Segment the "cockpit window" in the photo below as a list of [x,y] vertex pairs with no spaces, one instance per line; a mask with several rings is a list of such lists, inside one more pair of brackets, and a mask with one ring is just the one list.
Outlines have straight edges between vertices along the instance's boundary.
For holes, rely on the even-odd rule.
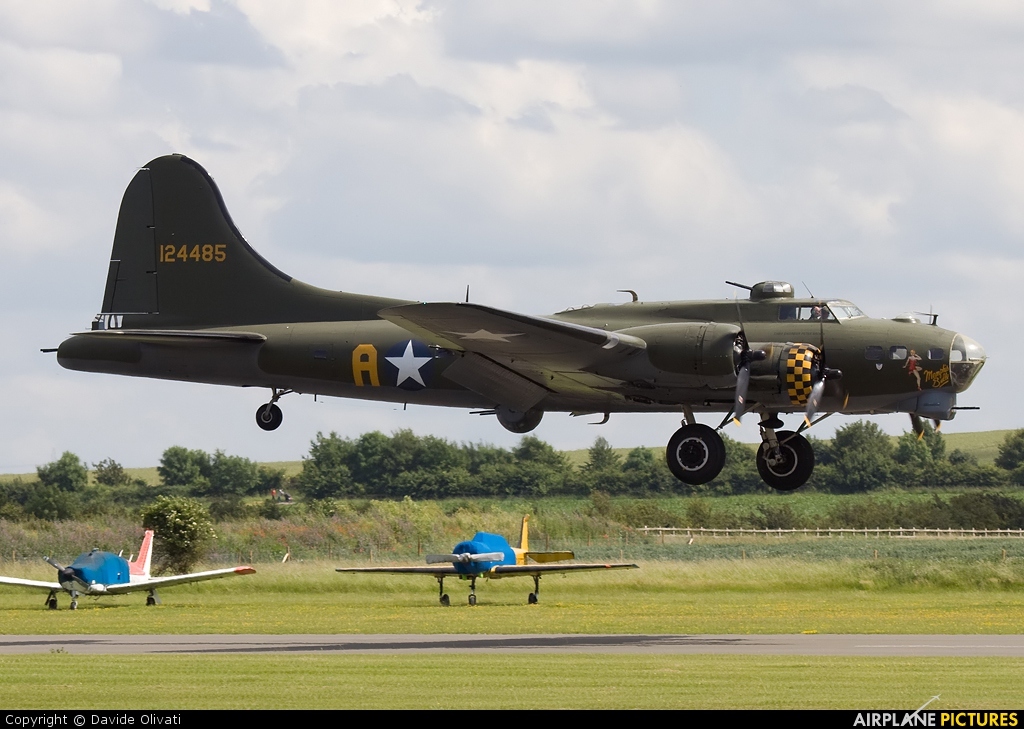
[[836,318],[840,320],[864,317],[865,315],[857,306],[845,301],[828,301],[828,307]]
[[835,321],[835,318],[827,305],[800,306],[794,305],[784,305],[779,307],[779,317],[780,321],[819,321],[824,322]]

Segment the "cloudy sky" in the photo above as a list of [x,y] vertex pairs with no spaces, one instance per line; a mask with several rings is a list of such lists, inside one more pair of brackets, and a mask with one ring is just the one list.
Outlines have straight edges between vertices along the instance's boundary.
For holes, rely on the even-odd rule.
[[[817,295],[848,298],[876,318],[933,307],[941,324],[979,339],[991,360],[960,404],[982,406],[945,426],[949,432],[1011,428],[1022,425],[1013,361],[1024,361],[1017,309],[1024,273],[1024,6],[1011,2],[612,1],[274,2],[270,0],[36,1],[0,1],[0,366],[7,415],[0,426],[0,472],[26,472],[69,449],[91,463],[109,456],[130,466],[154,465],[165,447],[177,444],[271,460],[298,460],[318,431],[346,434],[407,428],[460,441],[515,442],[495,421],[456,411],[294,396],[284,399],[285,425],[272,435],[256,429],[252,415],[265,392],[67,372],[40,350],[87,326],[100,305],[119,199],[135,170],[156,156],[178,151],[197,159],[215,177],[236,223],[253,246],[284,272],[321,287],[424,300],[461,299],[468,283],[477,302],[538,315],[585,303],[622,300],[616,289],[633,288],[647,300],[733,297],[723,280],[805,282]],[[662,445],[679,422],[673,415],[617,416],[599,429],[562,414],[549,414],[536,434],[562,448],[586,447],[599,433],[617,446]],[[891,433],[906,429],[905,415],[877,419]],[[730,435],[756,439],[752,421]]]

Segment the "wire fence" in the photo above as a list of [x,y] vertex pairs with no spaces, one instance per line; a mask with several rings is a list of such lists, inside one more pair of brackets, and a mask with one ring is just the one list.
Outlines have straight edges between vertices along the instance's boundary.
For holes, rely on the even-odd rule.
[[1024,538],[1024,529],[906,528],[833,528],[829,527],[792,529],[717,528],[693,527],[682,528],[674,527],[645,527],[635,529],[647,536],[654,536],[663,539],[667,536],[687,538],[700,537],[725,538],[748,536],[774,536],[780,538],[791,536],[817,537],[822,538],[856,536],[880,538]]

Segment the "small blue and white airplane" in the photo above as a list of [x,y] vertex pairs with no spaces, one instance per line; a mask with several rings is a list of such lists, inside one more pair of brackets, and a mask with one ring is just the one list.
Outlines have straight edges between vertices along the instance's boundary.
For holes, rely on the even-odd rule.
[[57,583],[0,576],[0,584],[50,591],[45,603],[51,609],[57,609],[57,593],[61,591],[69,593],[71,598],[70,609],[77,609],[79,595],[95,596],[123,594],[136,591],[148,591],[146,605],[155,605],[161,603],[155,588],[238,575],[254,574],[255,570],[250,565],[181,575],[151,578],[150,572],[154,532],[147,529],[138,557],[130,561],[120,556],[96,549],[78,556],[69,567],[64,567],[50,557],[44,557],[45,561],[57,569]]
[[456,577],[470,580],[469,606],[476,605],[475,585],[478,577],[493,579],[525,575],[533,577],[535,589],[528,596],[528,604],[537,604],[539,596],[539,584],[542,574],[613,569],[638,569],[637,564],[549,564],[574,559],[573,551],[534,551],[529,548],[528,531],[529,514],[523,518],[519,548],[512,547],[503,536],[484,532],[477,532],[472,539],[458,543],[449,554],[426,555],[427,566],[393,567],[338,568],[336,572],[396,574],[426,574],[435,577],[439,584],[439,601],[442,606],[450,606],[450,600],[443,587],[445,577]]

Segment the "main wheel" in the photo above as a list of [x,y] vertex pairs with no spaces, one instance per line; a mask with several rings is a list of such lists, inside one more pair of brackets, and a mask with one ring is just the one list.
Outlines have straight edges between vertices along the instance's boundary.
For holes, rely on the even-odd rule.
[[448,607],[450,606],[450,599],[447,594],[443,594],[440,598],[439,602],[441,606]]
[[700,424],[687,424],[677,430],[668,443],[666,455],[669,469],[677,479],[687,484],[698,485],[709,482],[720,473],[725,463],[725,449],[723,441],[717,432],[708,426]]
[[76,610],[78,609],[78,605],[77,600],[72,600],[69,606],[70,611],[71,610]]
[[470,594],[468,600],[469,605],[471,606],[475,606],[477,602],[476,595],[474,594]]
[[767,442],[763,442],[757,451],[756,462],[758,471],[762,479],[766,484],[779,491],[791,491],[800,487],[809,479],[815,464],[813,448],[804,436],[788,431],[777,431],[776,436],[779,442],[780,457],[769,463],[770,448]]
[[47,603],[48,609],[53,610],[57,610],[58,608],[57,599],[54,597],[48,600]]
[[528,596],[528,604],[534,605],[538,603],[538,597],[536,593],[531,592]]
[[283,420],[283,414],[280,408],[274,403],[268,403],[268,404],[260,406],[256,412],[256,421],[259,427],[266,431],[271,431],[277,429],[281,424]]
[[155,597],[151,596],[147,596],[146,601],[146,605],[149,606],[154,606],[156,605],[156,601]]

